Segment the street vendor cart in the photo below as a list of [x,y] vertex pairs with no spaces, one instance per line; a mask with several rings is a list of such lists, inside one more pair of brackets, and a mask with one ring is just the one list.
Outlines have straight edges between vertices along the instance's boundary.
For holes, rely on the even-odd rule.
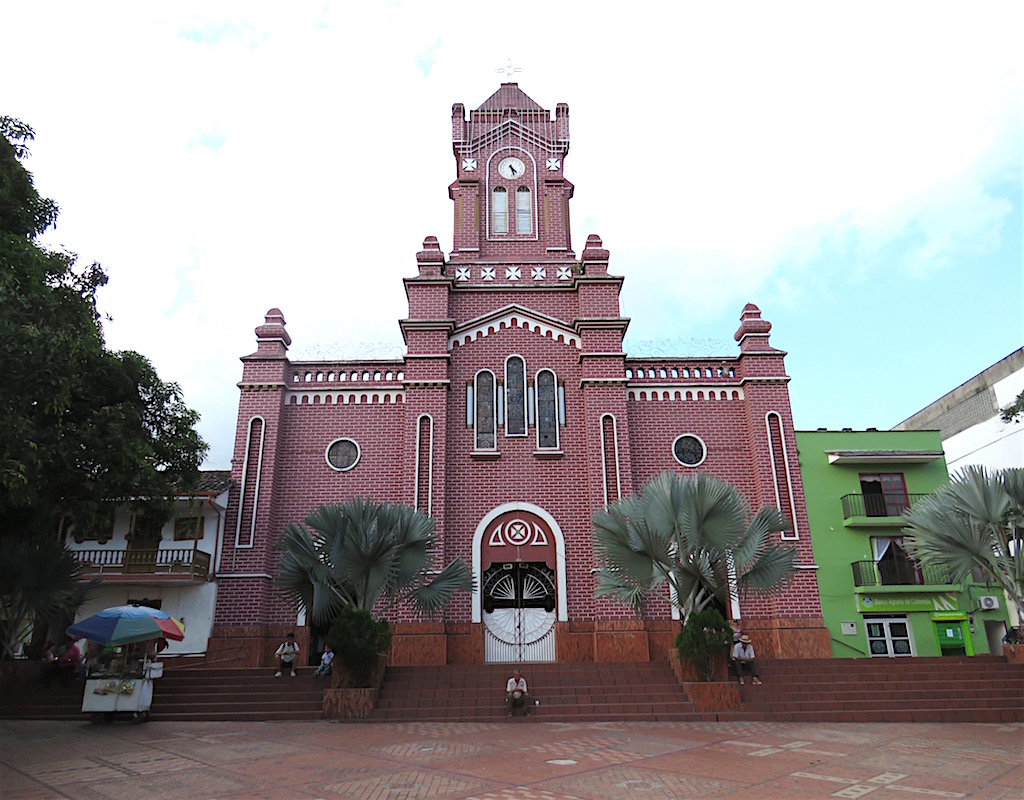
[[82,711],[93,715],[93,721],[110,721],[118,712],[126,712],[137,722],[148,720],[153,693],[153,681],[162,676],[163,663],[152,660],[158,640],[164,639],[180,641],[184,638],[184,626],[160,610],[138,605],[108,608],[67,628],[68,634],[107,647],[106,656],[90,666],[83,697]]
[[116,712],[128,712],[136,722],[148,721],[153,693],[153,680],[161,676],[163,663],[146,660],[141,670],[93,674],[86,679],[82,707],[83,712],[93,714],[96,722],[110,719]]

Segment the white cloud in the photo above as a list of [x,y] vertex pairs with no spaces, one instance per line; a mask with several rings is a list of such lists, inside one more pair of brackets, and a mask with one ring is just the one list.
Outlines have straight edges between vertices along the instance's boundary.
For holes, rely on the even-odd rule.
[[474,108],[498,87],[498,70],[511,58],[522,88],[544,107],[569,102],[574,139],[565,172],[577,187],[572,211],[577,252],[590,232],[600,233],[613,256],[612,271],[627,275],[623,309],[635,316],[631,335],[652,339],[684,319],[687,337],[724,313],[733,320],[744,302],[766,293],[786,304],[867,276],[901,244],[901,264],[911,278],[927,277],[997,243],[1010,209],[997,190],[1021,179],[1021,75],[1017,57],[1021,12],[1011,3],[948,4],[638,3],[614,13],[591,4],[495,6],[464,2],[343,5],[258,3],[91,6],[68,4],[9,8],[0,41],[7,63],[32,64],[32,80],[6,86],[3,110],[34,125],[38,136],[31,161],[39,189],[62,205],[61,227],[49,238],[102,263],[112,277],[102,296],[111,344],[149,354],[165,379],[179,381],[202,414],[218,467],[229,458],[240,356],[254,349],[253,329],[272,305],[284,310],[297,354],[341,341],[400,342],[396,320],[406,314],[401,278],[415,273],[414,254],[429,233],[451,247],[451,208],[445,191],[453,176],[448,109],[457,101]]

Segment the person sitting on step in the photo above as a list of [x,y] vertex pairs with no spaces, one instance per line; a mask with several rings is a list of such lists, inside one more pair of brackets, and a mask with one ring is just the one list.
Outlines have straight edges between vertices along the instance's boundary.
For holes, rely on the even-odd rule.
[[758,686],[762,683],[756,661],[754,650],[750,642],[750,637],[746,635],[741,635],[738,642],[733,647],[732,654],[740,684],[744,685],[744,673],[752,674],[752,683]]
[[515,708],[523,708],[525,717],[530,715],[529,698],[527,687],[527,683],[519,668],[514,668],[512,676],[507,680],[505,702],[508,709],[508,717],[513,716]]

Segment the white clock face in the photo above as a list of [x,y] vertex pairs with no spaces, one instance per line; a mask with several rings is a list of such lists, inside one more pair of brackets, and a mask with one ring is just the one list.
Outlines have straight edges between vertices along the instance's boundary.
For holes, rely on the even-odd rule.
[[498,172],[503,177],[511,179],[522,177],[525,171],[525,165],[521,159],[514,157],[509,157],[502,160],[498,166]]

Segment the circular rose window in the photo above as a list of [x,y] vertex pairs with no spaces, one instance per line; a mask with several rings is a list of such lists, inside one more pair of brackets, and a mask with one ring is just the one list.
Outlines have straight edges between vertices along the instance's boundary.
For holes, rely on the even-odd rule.
[[700,438],[692,434],[683,434],[676,438],[673,445],[673,455],[680,464],[687,467],[698,467],[705,459],[707,454],[705,445]]
[[327,462],[334,470],[345,471],[352,469],[358,462],[360,455],[359,445],[352,439],[338,439],[327,448],[326,455]]

